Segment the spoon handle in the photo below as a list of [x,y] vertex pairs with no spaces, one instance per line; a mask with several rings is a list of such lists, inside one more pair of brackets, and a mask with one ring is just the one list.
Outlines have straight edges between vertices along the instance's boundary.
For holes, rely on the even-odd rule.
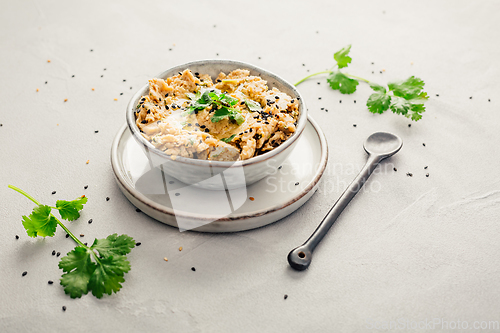
[[288,261],[291,267],[297,270],[305,270],[310,265],[312,257],[312,252],[327,233],[337,218],[348,204],[361,188],[381,160],[379,156],[370,155],[366,163],[360,172],[336,202],[314,232],[304,244],[292,250],[288,255]]

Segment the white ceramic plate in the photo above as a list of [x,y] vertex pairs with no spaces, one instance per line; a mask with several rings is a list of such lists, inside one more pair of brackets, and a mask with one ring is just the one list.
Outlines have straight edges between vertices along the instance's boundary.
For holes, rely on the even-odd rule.
[[282,165],[276,165],[275,173],[245,188],[227,191],[216,191],[206,190],[187,185],[169,176],[159,168],[151,168],[148,159],[132,136],[126,125],[121,128],[114,140],[111,151],[111,162],[118,186],[132,204],[154,219],[183,230],[193,230],[203,232],[231,232],[242,231],[260,227],[274,222],[292,213],[305,203],[316,191],[326,166],[328,154],[326,138],[316,122],[309,117],[304,131],[296,147]]

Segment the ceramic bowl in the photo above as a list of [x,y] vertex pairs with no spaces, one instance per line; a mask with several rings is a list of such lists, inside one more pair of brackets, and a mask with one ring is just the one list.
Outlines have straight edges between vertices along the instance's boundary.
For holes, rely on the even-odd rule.
[[307,123],[307,109],[302,97],[292,84],[275,74],[253,65],[238,61],[222,60],[203,60],[186,63],[170,68],[156,77],[165,79],[187,69],[196,72],[209,74],[213,78],[217,77],[220,72],[228,73],[236,69],[245,69],[250,71],[250,75],[259,76],[266,81],[269,89],[275,87],[299,101],[299,116],[296,127],[296,131],[289,138],[276,148],[263,154],[246,160],[233,162],[204,160],[179,157],[173,160],[161,150],[156,148],[142,136],[135,122],[134,110],[141,97],[148,94],[149,86],[145,85],[134,94],[127,107],[126,118],[128,126],[133,136],[143,149],[150,162],[150,168],[159,167],[165,173],[187,184],[207,189],[216,190],[232,189],[252,184],[273,173],[280,164],[284,161],[294,148]]

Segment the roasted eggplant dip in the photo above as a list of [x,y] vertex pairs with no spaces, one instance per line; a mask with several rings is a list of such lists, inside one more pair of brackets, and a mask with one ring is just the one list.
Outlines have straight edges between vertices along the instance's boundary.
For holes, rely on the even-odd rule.
[[214,83],[208,74],[193,73],[188,69],[166,79],[149,79],[149,94],[140,99],[135,111],[136,123],[142,134],[147,140],[174,160],[179,156],[188,158],[226,161],[245,160],[272,150],[277,147],[294,133],[299,115],[299,102],[295,99],[275,88],[268,89],[266,81],[257,76],[250,76],[247,70],[237,69],[228,74],[220,73]]

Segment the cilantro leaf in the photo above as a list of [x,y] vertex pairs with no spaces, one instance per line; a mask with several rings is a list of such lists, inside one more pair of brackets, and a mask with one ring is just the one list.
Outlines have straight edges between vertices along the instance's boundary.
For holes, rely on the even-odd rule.
[[387,93],[386,92],[386,91],[385,87],[382,86],[378,84],[371,82],[370,81],[369,85],[371,89],[377,92]]
[[387,94],[384,92],[376,92],[372,94],[371,94],[368,99],[366,105],[371,113],[382,113],[388,109],[391,101],[391,96]]
[[245,121],[245,117],[240,113],[236,111],[233,111],[232,115],[229,117],[236,121],[237,124],[240,125]]
[[104,293],[110,295],[114,292],[118,292],[123,285],[119,284],[124,282],[124,274],[130,270],[130,263],[127,261],[125,256],[112,256],[105,258],[99,259],[99,263],[90,278],[88,286],[94,296],[98,298],[102,297]]
[[238,103],[238,99],[235,98],[229,95],[223,94],[221,94],[220,97],[219,101],[224,102],[231,106],[233,106]]
[[232,134],[234,135],[229,136],[231,137],[219,139],[222,141],[228,143],[232,141],[236,135],[237,134]]
[[246,105],[251,112],[257,112],[262,110],[262,109],[261,105],[257,102],[253,101],[254,100],[245,99],[244,101]]
[[328,76],[327,80],[330,85],[331,88],[335,90],[339,90],[341,93],[346,94],[351,94],[355,92],[356,90],[356,86],[359,84],[357,80],[348,77],[339,71],[335,71],[337,72],[333,72]]
[[56,203],[56,207],[59,211],[62,218],[66,220],[71,221],[78,219],[80,216],[79,210],[80,212],[83,208],[83,205],[87,203],[87,197],[81,197],[71,201],[58,200]]
[[91,261],[91,254],[89,250],[81,246],[77,246],[64,257],[60,261],[58,267],[65,272],[60,279],[60,283],[64,288],[65,293],[70,295],[71,298],[79,298],[84,294],[88,294],[88,287],[90,279],[96,268],[96,264]]
[[408,112],[411,108],[411,103],[403,97],[395,96],[391,98],[390,107],[393,112],[399,114],[406,116]]
[[422,94],[421,90],[422,90],[425,84],[421,79],[412,76],[405,81],[389,83],[388,86],[390,91],[393,91],[394,96],[402,97],[407,100],[419,97],[427,99],[428,98],[426,93],[423,93],[426,96],[419,96]]
[[55,233],[57,225],[57,221],[53,215],[51,215],[51,208],[46,205],[37,205],[33,210],[29,217],[23,216],[23,225],[27,232],[28,236],[35,238],[38,236],[44,237],[48,236],[52,237]]
[[339,51],[334,54],[334,58],[336,61],[339,69],[342,68],[347,67],[350,62],[351,64],[352,58],[347,55],[349,54],[351,47],[351,45],[347,45],[349,46],[343,48]]
[[132,237],[126,235],[122,235],[118,236],[115,232],[115,234],[110,235],[105,239],[96,239],[91,247],[92,250],[97,250],[102,257],[107,257],[117,255],[124,255],[130,253],[131,249],[135,247],[135,243]]
[[222,107],[214,112],[213,116],[211,117],[211,121],[214,122],[218,122],[220,121],[231,114],[231,113],[228,108],[224,107]]

